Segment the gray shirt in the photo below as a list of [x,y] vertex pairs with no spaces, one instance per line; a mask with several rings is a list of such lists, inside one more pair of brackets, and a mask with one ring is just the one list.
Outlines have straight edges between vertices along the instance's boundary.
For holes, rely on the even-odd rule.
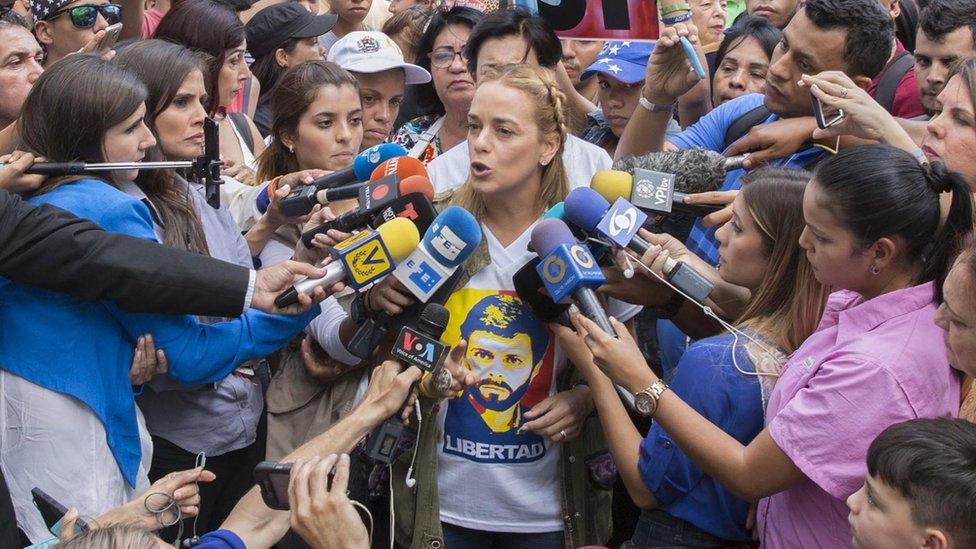
[[[258,379],[239,369],[215,384],[195,385],[182,384],[165,375],[158,375],[145,386],[137,401],[145,417],[147,428],[152,435],[161,437],[192,453],[204,452],[208,455],[219,455],[248,446],[256,441],[256,429],[264,406],[262,390]],[[202,184],[188,183],[180,177],[177,182],[184,190],[202,224],[210,255],[215,258],[251,268],[253,264],[247,244],[233,218],[224,205],[216,211],[206,203]],[[144,201],[154,211],[144,193],[133,183],[122,189],[128,194]],[[158,238],[162,241],[162,228],[158,224],[159,216],[154,214],[154,229]],[[225,319],[199,316],[199,321],[210,323]]]

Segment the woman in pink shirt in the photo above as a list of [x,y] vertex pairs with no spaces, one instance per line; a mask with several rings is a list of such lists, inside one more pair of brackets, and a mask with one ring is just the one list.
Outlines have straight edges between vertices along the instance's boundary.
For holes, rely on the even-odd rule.
[[[933,323],[937,296],[961,236],[972,231],[972,200],[963,180],[939,164],[922,166],[911,154],[883,144],[851,148],[822,163],[805,192],[803,207],[807,227],[799,239],[820,282],[839,291],[831,294],[817,330],[794,352],[773,389],[767,408],[765,429],[746,447],[716,427],[669,391],[648,367],[632,338],[621,328],[619,339],[610,337],[577,313],[573,318],[597,365],[620,385],[625,386],[693,461],[742,499],[759,503],[757,516],[761,541],[764,547],[849,547],[852,542],[845,499],[859,488],[866,473],[865,460],[868,445],[888,425],[920,417],[956,416],[959,406],[959,378],[946,361],[942,331]],[[952,202],[947,221],[940,227],[940,194],[952,191]],[[651,251],[641,260],[655,267],[656,251]]]

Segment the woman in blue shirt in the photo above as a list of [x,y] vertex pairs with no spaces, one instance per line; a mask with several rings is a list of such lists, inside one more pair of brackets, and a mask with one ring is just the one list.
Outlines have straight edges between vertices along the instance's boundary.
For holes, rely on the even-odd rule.
[[[125,501],[148,484],[145,473],[151,448],[138,414],[128,376],[137,337],[150,332],[168,359],[171,378],[184,383],[211,383],[223,379],[243,361],[272,352],[302,328],[319,310],[318,306],[300,316],[271,316],[253,310],[236,320],[204,326],[191,317],[125,313],[109,302],[82,303],[63,295],[0,279],[0,427],[4,432],[0,452],[21,528],[34,540],[43,536],[46,529],[30,502],[29,490],[37,485],[66,505],[78,507],[82,515],[94,516]],[[26,150],[54,161],[127,162],[141,160],[156,141],[144,122],[146,89],[134,75],[96,57],[76,54],[59,62],[37,81],[25,104],[19,127]],[[117,188],[139,175],[136,170],[109,172],[104,180],[84,177],[50,178],[30,201],[54,205],[91,220],[108,230],[155,241],[150,213],[145,205]]]
[[[733,218],[716,233],[720,244],[719,276],[727,283],[749,288],[752,297],[731,331],[694,342],[681,359],[669,383],[672,390],[711,421],[745,445],[763,429],[766,400],[785,358],[815,330],[827,293],[817,281],[797,241],[804,227],[802,200],[809,174],[801,171],[766,168],[743,177],[743,190],[733,204]],[[630,546],[643,548],[678,544],[705,547],[750,543],[752,537],[746,528],[748,505],[694,465],[656,423],[643,439],[626,413],[609,380],[593,363],[588,350],[565,328],[554,326],[561,343],[574,350],[572,361],[583,371],[591,386],[599,416],[618,469],[633,500],[643,511]]]

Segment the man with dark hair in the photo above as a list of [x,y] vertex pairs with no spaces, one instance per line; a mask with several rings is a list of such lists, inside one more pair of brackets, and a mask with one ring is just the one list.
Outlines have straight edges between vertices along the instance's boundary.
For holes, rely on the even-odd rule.
[[[771,60],[764,94],[751,94],[724,103],[681,133],[666,142],[664,130],[672,115],[676,100],[698,82],[680,48],[675,43],[675,34],[690,34],[683,24],[665,30],[650,59],[641,105],[625,129],[617,149],[617,157],[675,148],[680,149],[697,147],[722,152],[752,127],[759,127],[779,120],[813,116],[810,91],[797,83],[803,75],[831,71],[843,71],[865,90],[871,86],[871,81],[884,67],[889,57],[894,37],[894,30],[889,12],[876,0],[807,0],[784,30],[782,39]],[[705,229],[699,221],[692,231],[688,245],[693,251],[714,264],[718,261],[718,247],[714,237],[714,229]],[[780,167],[802,168],[810,166],[822,157],[823,149],[807,146],[780,158],[770,159],[771,164]],[[729,171],[722,190],[736,190],[744,170]]]
[[[545,20],[520,9],[505,9],[485,16],[471,31],[464,52],[468,70],[476,81],[490,69],[515,64],[525,64],[549,71],[555,80],[555,68],[562,58],[562,46],[558,38]],[[597,171],[610,169],[612,161],[606,151],[569,133],[562,156],[566,169],[569,187],[588,186],[592,175]],[[433,159],[427,167],[436,192],[442,192],[459,186],[469,177],[470,159],[467,143],[463,142]],[[565,115],[569,115],[568,101]]]
[[960,59],[976,57],[976,0],[931,0],[926,8],[921,11],[919,29],[916,37],[915,68],[923,106],[929,115],[942,109],[937,98],[947,83],[952,66]]
[[961,419],[913,419],[888,427],[872,442],[867,455],[868,474],[861,489],[847,499],[854,546],[860,549],[881,549],[890,547],[937,548],[941,549],[976,547],[976,425]]
[[[919,94],[912,54],[903,42],[896,36],[890,48],[891,54],[884,68],[872,81],[872,85],[868,90],[872,97],[895,117],[908,119],[920,116],[924,113]],[[888,11],[897,34],[901,17],[903,13],[901,0],[881,0],[881,5]]]

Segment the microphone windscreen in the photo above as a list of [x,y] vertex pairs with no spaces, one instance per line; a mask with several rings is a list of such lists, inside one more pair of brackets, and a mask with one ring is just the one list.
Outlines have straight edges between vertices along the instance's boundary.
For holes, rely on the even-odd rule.
[[539,257],[544,257],[561,244],[575,244],[576,240],[566,223],[557,219],[543,219],[532,230],[530,239],[533,247]]
[[565,215],[569,222],[588,232],[595,229],[610,206],[609,202],[594,189],[586,187],[579,187],[570,192],[565,199]]
[[591,180],[591,188],[605,198],[608,203],[614,203],[619,197],[629,201],[631,198],[633,183],[633,178],[631,174],[625,171],[615,170],[604,170],[596,172]]
[[404,259],[418,246],[420,239],[419,231],[414,223],[408,219],[401,217],[397,217],[382,224],[376,229],[387,248],[394,261],[398,262]]
[[446,267],[455,268],[466,260],[481,242],[482,236],[480,225],[473,215],[463,208],[456,206],[449,206],[438,215],[425,233],[423,240],[424,247],[437,262]]
[[374,181],[390,175],[396,174],[402,180],[414,175],[429,177],[426,168],[422,162],[415,158],[407,156],[398,156],[384,161],[375,168],[370,176],[370,180]]
[[543,219],[560,219],[565,220],[565,202],[558,202],[547,210],[543,215]]
[[446,307],[438,303],[428,303],[423,310],[420,316],[420,323],[425,325],[428,332],[438,338],[443,334],[450,320],[450,313]]
[[391,158],[405,156],[409,153],[403,146],[395,143],[384,143],[365,150],[355,157],[353,164],[354,172],[358,181],[369,181],[372,173],[378,165]]
[[398,196],[404,196],[413,193],[420,193],[427,197],[431,201],[433,198],[434,192],[432,184],[426,175],[412,175],[405,178],[401,177],[397,187],[398,191]]
[[675,175],[674,191],[689,194],[714,191],[721,187],[726,177],[725,157],[716,152],[698,148],[679,150],[680,151],[651,153],[640,156],[624,158],[614,163],[613,168],[633,174],[634,169],[643,169]]

